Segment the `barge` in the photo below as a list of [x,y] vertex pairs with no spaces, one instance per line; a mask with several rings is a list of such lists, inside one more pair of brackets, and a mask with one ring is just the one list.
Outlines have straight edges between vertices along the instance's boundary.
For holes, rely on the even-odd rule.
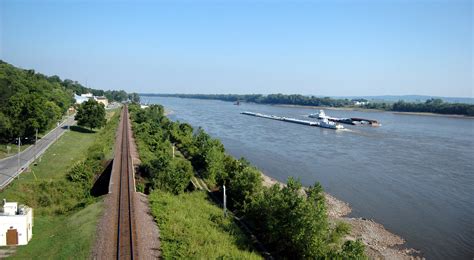
[[333,122],[340,123],[355,125],[366,125],[377,126],[381,126],[381,124],[376,120],[360,118],[339,118],[331,117],[326,115],[323,110],[320,110],[319,113],[314,113],[307,116],[311,118],[316,118],[321,120],[326,119]]
[[313,126],[325,128],[332,129],[336,130],[345,128],[343,126],[337,123],[328,120],[328,119],[324,118],[319,121],[312,121],[296,119],[295,118],[281,117],[273,115],[266,115],[264,114],[245,111],[246,112],[241,112],[241,114],[246,115],[258,117],[275,120],[293,123],[311,126]]

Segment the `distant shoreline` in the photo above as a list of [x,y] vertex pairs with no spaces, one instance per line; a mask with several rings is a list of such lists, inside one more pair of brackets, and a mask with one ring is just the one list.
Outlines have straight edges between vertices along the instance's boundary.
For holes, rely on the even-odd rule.
[[280,104],[267,104],[270,105],[279,107],[300,108],[323,109],[327,110],[350,111],[373,112],[383,112],[396,114],[403,115],[410,115],[429,116],[440,117],[457,118],[474,119],[474,116],[470,116],[451,114],[443,114],[424,112],[408,112],[396,111],[392,111],[377,109],[360,108],[354,107],[336,107],[314,106],[294,105]]
[[[275,106],[280,107],[299,108],[322,109],[331,110],[350,111],[373,112],[387,112],[395,114],[404,115],[432,116],[437,117],[457,118],[462,119],[474,119],[474,116],[471,116],[459,114],[446,114],[426,112],[408,112],[388,110],[367,108],[357,107],[347,107],[349,106],[341,107],[317,106],[304,105],[286,104],[257,103],[245,101],[241,101],[239,102]],[[189,97],[185,97],[169,95],[159,95],[141,94],[142,96],[153,97],[162,97],[185,98],[189,99],[210,100],[218,100],[224,102],[232,102],[234,101],[220,99],[216,98],[207,98]]]

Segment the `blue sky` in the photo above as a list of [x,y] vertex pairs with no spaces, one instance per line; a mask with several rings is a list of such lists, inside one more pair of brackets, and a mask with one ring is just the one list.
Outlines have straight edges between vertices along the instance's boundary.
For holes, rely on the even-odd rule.
[[354,1],[132,1],[42,1],[0,0],[0,58],[14,65],[48,74],[76,80],[95,88],[162,93],[294,93],[339,96],[344,95],[422,94],[429,95],[472,97],[474,77],[473,62],[473,1],[448,0],[444,1]]

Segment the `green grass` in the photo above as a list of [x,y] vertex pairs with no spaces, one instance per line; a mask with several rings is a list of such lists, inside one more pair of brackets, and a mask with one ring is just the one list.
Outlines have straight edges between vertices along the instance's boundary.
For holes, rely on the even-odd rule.
[[162,254],[165,259],[179,258],[188,259],[213,259],[220,258],[243,259],[261,259],[262,257],[255,252],[247,245],[251,244],[230,217],[225,218],[221,209],[209,200],[206,193],[200,191],[178,195],[174,195],[160,191],[153,191],[150,196],[151,209],[160,229],[160,235]]
[[101,150],[103,146],[107,155],[111,153],[110,143],[113,138],[118,122],[117,118],[111,125],[106,126],[106,130],[97,131],[92,133],[75,131],[68,131],[42,155],[41,160],[37,160],[37,165],[33,165],[17,179],[12,182],[6,189],[0,192],[0,197],[5,198],[9,201],[15,201],[32,207],[34,211],[34,219],[33,236],[28,245],[17,247],[17,252],[10,258],[17,259],[89,259],[91,248],[94,242],[97,222],[102,211],[102,199],[93,198],[85,195],[84,190],[81,186],[66,179],[66,174],[74,163],[85,160],[90,152],[90,148],[94,146]]
[[35,194],[30,194],[28,189],[29,185],[39,181],[52,180],[64,177],[68,169],[76,162],[85,158],[87,149],[91,146],[95,139],[97,133],[82,133],[73,131],[69,131],[59,138],[59,140],[50,146],[48,150],[36,161],[37,165],[32,165],[28,170],[21,174],[19,178],[11,183],[4,191],[0,192],[0,196],[1,196],[9,201],[21,201],[20,196],[28,195],[35,196]]
[[[0,159],[16,155],[16,154],[18,150],[17,144],[0,144]],[[23,151],[29,147],[30,146],[32,145],[28,144],[26,145],[21,145],[21,151]],[[8,154],[7,146],[10,146],[10,151]]]
[[37,216],[34,220],[33,238],[27,246],[19,246],[15,255],[8,258],[12,259],[90,259],[90,251],[95,240],[95,232],[98,219],[102,209],[102,201],[90,205],[68,216]]

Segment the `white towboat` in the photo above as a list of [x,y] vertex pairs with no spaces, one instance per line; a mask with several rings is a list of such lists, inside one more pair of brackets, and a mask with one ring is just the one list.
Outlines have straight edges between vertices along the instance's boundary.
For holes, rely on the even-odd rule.
[[324,128],[335,129],[343,129],[344,127],[340,124],[338,124],[334,122],[328,120],[328,118],[322,118],[319,122],[319,126]]

